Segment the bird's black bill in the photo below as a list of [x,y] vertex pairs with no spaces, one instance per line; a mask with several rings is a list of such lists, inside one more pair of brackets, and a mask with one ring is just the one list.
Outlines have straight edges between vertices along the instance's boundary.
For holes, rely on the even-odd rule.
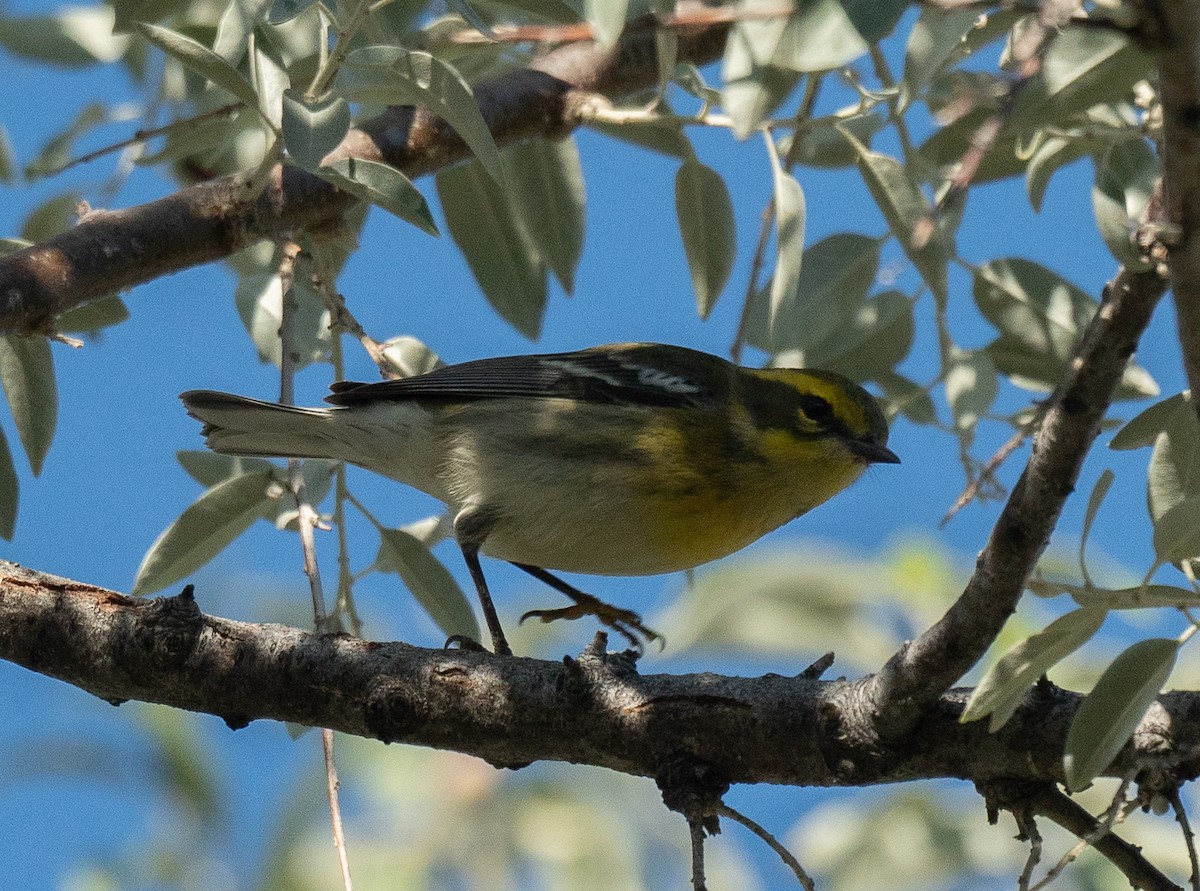
[[865,440],[850,440],[847,444],[851,452],[858,457],[870,463],[885,463],[896,464],[901,463],[900,458],[893,452],[885,446],[877,442]]

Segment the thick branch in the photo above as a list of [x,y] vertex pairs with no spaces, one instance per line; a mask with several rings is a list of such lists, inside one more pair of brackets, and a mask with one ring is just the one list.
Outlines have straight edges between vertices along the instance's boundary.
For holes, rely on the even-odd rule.
[[1157,58],[1159,73],[1158,83],[1163,112],[1162,152],[1167,223],[1179,228],[1171,237],[1178,240],[1170,251],[1169,264],[1181,346],[1187,378],[1193,392],[1200,392],[1200,6],[1190,0],[1157,0],[1146,3],[1142,14],[1149,16],[1150,40]]
[[[625,773],[659,777],[682,757],[701,763],[726,782],[813,785],[859,785],[937,777],[967,778],[983,785],[998,778],[1060,782],[1062,742],[1081,697],[1042,684],[1001,732],[989,735],[984,722],[958,724],[969,690],[955,690],[941,697],[916,731],[896,745],[846,741],[838,736],[854,708],[856,685],[808,678],[639,675],[626,659],[589,650],[578,660],[552,662],[455,650],[431,650],[336,635],[318,635],[283,626],[242,623],[203,615],[189,595],[148,602],[0,562],[0,657],[66,681],[109,701],[142,700],[218,715],[234,728],[262,718],[326,727],[366,737],[466,752],[502,766],[550,760],[605,766]],[[1164,695],[1111,770],[1122,775],[1135,763],[1175,764],[1174,776],[1193,776],[1200,768],[1200,695]]]
[[846,734],[862,733],[893,739],[908,733],[924,711],[983,655],[1015,608],[1028,577],[1045,548],[1111,401],[1112,395],[1166,285],[1157,272],[1133,273],[1123,269],[1106,288],[1099,310],[1086,330],[1074,364],[1073,376],[1059,392],[1035,438],[1030,460],[1004,507],[965,590],[940,621],[893,657],[879,674],[862,681],[869,709]]
[[[103,296],[190,267],[225,257],[255,241],[334,222],[354,199],[324,181],[291,165],[274,169],[266,189],[249,205],[243,199],[244,177],[235,174],[192,186],[157,201],[120,211],[89,213],[77,226],[45,242],[0,258],[0,334],[42,331],[62,312]],[[498,144],[505,145],[536,136],[563,136],[581,121],[581,112],[596,94],[617,97],[657,83],[658,73],[653,24],[648,20],[630,28],[611,52],[590,43],[572,44],[550,51],[529,65],[476,85],[475,93],[481,111]],[[351,131],[327,161],[351,157],[385,161],[414,178],[467,158],[468,148],[450,126],[422,109],[395,106]],[[679,29],[679,59],[701,65],[720,56],[729,27],[728,22]]]

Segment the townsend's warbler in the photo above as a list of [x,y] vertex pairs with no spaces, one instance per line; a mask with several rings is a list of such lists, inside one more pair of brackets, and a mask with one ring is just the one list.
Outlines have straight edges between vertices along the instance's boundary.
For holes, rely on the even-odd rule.
[[181,395],[190,415],[204,422],[208,447],[225,454],[326,458],[353,463],[427,492],[452,507],[456,537],[472,574],[497,652],[509,653],[478,559],[480,553],[510,561],[576,600],[576,607],[531,613],[546,620],[592,614],[638,643],[634,633],[655,637],[635,613],[605,604],[551,575],[547,569],[607,575],[642,575],[684,570],[732,553],[823,502],[853,482],[868,464],[900,461],[886,446],[889,430],[878,404],[864,389],[837,373],[815,370],[745,368],[688,348],[655,344],[617,344],[568,353],[496,358],[465,362],[404,379],[372,383],[338,382],[327,399],[334,408],[298,408],[210,391],[188,391]]

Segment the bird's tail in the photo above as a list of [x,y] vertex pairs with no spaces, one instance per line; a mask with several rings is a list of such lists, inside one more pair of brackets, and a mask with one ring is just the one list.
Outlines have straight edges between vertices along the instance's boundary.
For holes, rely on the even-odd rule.
[[240,396],[207,390],[193,390],[182,393],[181,397],[190,415],[205,424],[202,432],[210,449],[227,455],[344,459],[344,445],[334,433],[335,421],[331,416],[335,410],[318,408],[303,408],[256,400]]

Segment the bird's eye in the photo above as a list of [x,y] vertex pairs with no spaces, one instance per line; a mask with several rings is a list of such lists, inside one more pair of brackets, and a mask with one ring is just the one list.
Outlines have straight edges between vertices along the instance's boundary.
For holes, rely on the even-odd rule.
[[828,424],[834,417],[833,410],[829,402],[820,396],[806,395],[800,398],[800,407],[803,413],[812,421],[823,426]]

